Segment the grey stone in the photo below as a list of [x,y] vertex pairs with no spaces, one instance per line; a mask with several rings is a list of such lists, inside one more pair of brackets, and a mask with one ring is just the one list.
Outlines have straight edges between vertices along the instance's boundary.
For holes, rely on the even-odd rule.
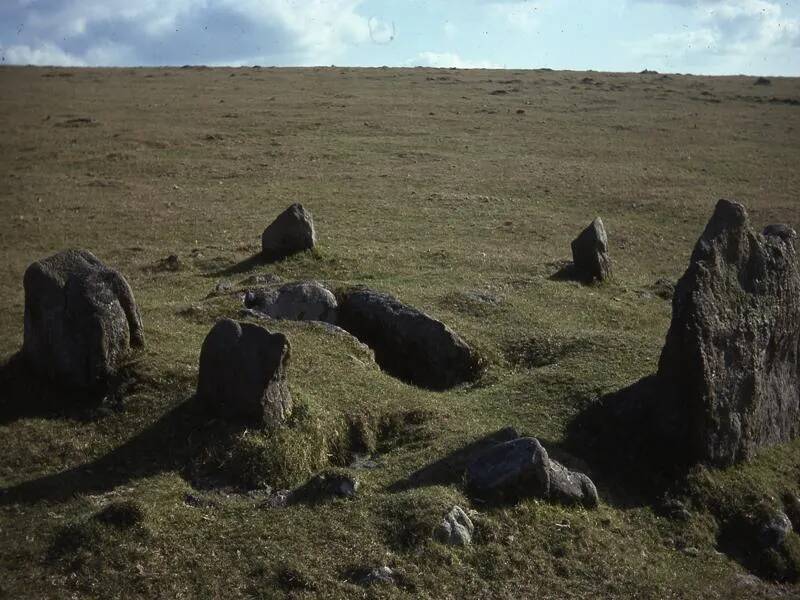
[[455,505],[447,514],[440,525],[434,530],[434,539],[444,544],[459,546],[466,546],[471,544],[474,531],[474,526],[471,520],[461,507]]
[[762,233],[765,237],[770,236],[777,237],[786,240],[791,240],[797,237],[796,231],[788,225],[784,224],[772,224],[765,227]]
[[579,275],[587,279],[602,281],[609,278],[612,273],[612,266],[608,251],[608,244],[607,235],[602,220],[598,216],[571,244],[574,266]]
[[246,307],[263,313],[272,318],[294,320],[310,320],[321,321],[335,324],[337,319],[337,300],[331,292],[319,283],[311,281],[288,283],[276,288],[267,287],[249,291],[245,293],[244,303]]
[[268,259],[281,258],[297,252],[312,249],[316,244],[316,234],[311,213],[298,203],[294,203],[283,212],[265,229],[262,235],[262,255]]
[[686,424],[688,440],[678,440],[689,449],[691,459],[723,467],[752,457],[757,449],[793,439],[800,431],[800,271],[795,235],[758,234],[752,230],[744,206],[721,199],[693,251],[688,269],[678,283],[673,300],[672,320],[660,359],[658,376],[663,385],[671,389],[671,409],[678,421]]
[[395,582],[395,577],[394,572],[389,566],[381,566],[370,570],[359,579],[359,584],[365,586],[369,586],[377,584],[386,584],[393,585]]
[[759,541],[763,546],[771,548],[777,548],[782,545],[793,528],[789,517],[783,512],[777,511],[772,514],[761,524],[758,534]]
[[547,452],[536,438],[522,437],[495,445],[482,453],[467,466],[464,477],[467,490],[473,497],[488,501],[514,501],[524,498],[540,498],[567,505],[579,505],[589,508],[595,508],[599,501],[596,487],[588,476],[582,473],[571,471],[548,456]]
[[105,265],[90,252],[83,250],[66,250],[31,264],[24,274],[25,309],[23,353],[29,365],[44,376],[69,386],[87,388],[102,385],[116,372],[120,363],[132,348],[144,346],[144,336],[141,318],[129,284],[121,274]]
[[550,486],[549,458],[545,449],[535,438],[523,437],[496,445],[488,450],[467,466],[465,477],[466,487],[472,495],[484,500],[515,500],[526,497],[534,497],[547,498]]
[[353,499],[356,495],[360,486],[357,479],[345,473],[338,472],[334,470],[329,470],[315,475],[291,493],[291,502],[317,503],[337,498]]
[[267,330],[254,324],[237,322],[229,319],[222,319],[216,323],[204,340],[200,355],[200,368],[197,392],[198,399],[214,414],[225,419],[253,422],[266,427],[281,426],[291,413],[292,401],[286,380],[286,370],[290,355],[290,345],[288,339],[281,333],[272,334]]
[[551,458],[548,466],[550,484],[548,498],[565,505],[581,505],[587,508],[595,508],[598,504],[598,494],[595,486],[589,477],[582,473],[571,471]]
[[339,297],[338,324],[374,350],[377,363],[385,370],[396,377],[423,387],[442,390],[476,379],[482,367],[482,360],[462,339],[443,323],[416,309],[406,305],[389,295],[368,289],[356,289],[344,293]]

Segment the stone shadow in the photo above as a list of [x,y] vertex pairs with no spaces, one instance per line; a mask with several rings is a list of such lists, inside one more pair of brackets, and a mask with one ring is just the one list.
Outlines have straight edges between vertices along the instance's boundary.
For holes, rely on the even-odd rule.
[[74,389],[56,384],[31,370],[23,354],[21,350],[0,362],[0,388],[2,395],[0,402],[0,425],[6,425],[22,418],[69,419],[86,422],[122,409],[124,397],[132,392],[139,383],[134,361],[122,366],[112,378],[91,389]]
[[64,501],[78,494],[99,493],[110,490],[132,480],[168,471],[177,471],[186,476],[191,461],[213,440],[224,440],[226,434],[241,427],[235,424],[226,424],[210,418],[204,408],[193,395],[175,407],[145,429],[105,455],[95,460],[61,472],[47,475],[0,489],[0,505],[46,501],[55,502]]

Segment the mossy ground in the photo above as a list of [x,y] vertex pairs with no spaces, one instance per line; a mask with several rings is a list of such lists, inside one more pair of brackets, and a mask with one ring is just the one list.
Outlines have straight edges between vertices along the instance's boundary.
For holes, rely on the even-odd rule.
[[[9,358],[22,342],[22,275],[28,263],[66,247],[85,247],[128,277],[143,312],[148,347],[132,361],[120,393],[95,406],[37,381],[30,387],[5,368],[0,393],[0,592],[10,597],[498,597],[650,597],[745,598],[798,594],[797,586],[756,579],[719,545],[720,532],[738,517],[800,490],[800,443],[785,444],[731,470],[696,470],[666,490],[689,507],[688,520],[671,518],[633,482],[592,472],[594,456],[569,453],[569,424],[597,399],[653,372],[669,321],[670,304],[651,291],[656,280],[678,278],[717,198],[730,197],[747,204],[756,227],[777,221],[798,224],[800,110],[770,99],[800,97],[800,81],[773,77],[771,86],[753,87],[751,78],[605,74],[534,72],[320,69],[169,69],[67,70],[2,68],[0,238],[3,251],[0,354]],[[221,279],[236,284],[258,273],[323,280],[334,287],[365,283],[440,317],[481,352],[489,368],[476,384],[438,393],[409,386],[381,372],[352,340],[303,323],[270,323],[291,340],[290,387],[298,409],[291,426],[272,437],[207,421],[192,403],[200,344],[216,318],[239,314],[236,293],[205,299]],[[472,504],[453,473],[431,485],[403,485],[411,473],[508,424],[541,439],[552,455],[592,473],[603,503],[595,512],[532,501],[500,508]],[[357,499],[271,509],[241,487],[294,486],[322,467],[346,468],[351,450],[376,454],[377,467],[354,472],[362,483]],[[253,259],[264,226],[294,200],[313,211],[320,241],[318,250],[266,266]],[[554,276],[570,258],[569,241],[598,214],[607,226],[616,279],[590,287]],[[469,548],[448,548],[431,541],[431,529],[454,502],[473,512],[477,539]],[[363,589],[354,574],[381,564],[397,570],[399,586]],[[797,540],[760,572],[790,572]],[[120,502],[135,523],[124,527],[97,515]],[[159,267],[173,253],[181,260],[177,271]]]

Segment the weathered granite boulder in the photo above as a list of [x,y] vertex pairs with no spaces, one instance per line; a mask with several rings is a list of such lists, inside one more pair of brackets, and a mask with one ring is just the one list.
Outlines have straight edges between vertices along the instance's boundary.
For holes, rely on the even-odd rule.
[[471,520],[461,507],[455,505],[445,516],[442,522],[434,531],[434,539],[444,544],[459,546],[466,546],[471,544],[474,531],[474,526]]
[[658,379],[672,388],[671,398],[676,412],[686,424],[691,459],[724,467],[751,457],[758,448],[772,445],[794,438],[800,431],[800,268],[796,246],[797,236],[791,228],[770,226],[763,236],[752,230],[744,206],[721,199],[693,251],[688,269],[677,284],[673,301],[672,320],[659,363]]
[[581,505],[587,508],[595,508],[599,501],[596,487],[589,477],[582,473],[571,471],[551,458],[548,467],[550,484],[548,498],[564,505]]
[[527,497],[547,497],[550,486],[549,456],[543,446],[535,438],[523,437],[493,446],[466,467],[465,478],[466,487],[471,494],[485,500],[512,501]]
[[260,312],[272,318],[278,319],[323,321],[328,323],[335,324],[337,319],[337,301],[333,293],[317,282],[310,281],[288,283],[278,287],[265,287],[248,291],[245,295],[244,302],[246,307]]
[[269,260],[280,258],[299,252],[313,248],[316,243],[316,234],[311,213],[298,203],[290,206],[275,219],[264,231],[262,235],[262,256]]
[[482,360],[462,339],[443,323],[416,309],[401,303],[390,295],[367,289],[357,289],[342,293],[339,299],[338,324],[374,350],[377,362],[384,370],[405,381],[431,389],[442,390],[476,379],[482,367]]
[[581,505],[591,509],[598,505],[598,495],[594,484],[585,474],[571,471],[549,457],[544,447],[535,438],[521,437],[495,446],[484,452],[467,467],[465,474],[466,487],[471,495],[482,500],[495,501],[514,501],[529,497],[545,499],[567,505]]
[[197,397],[211,413],[225,419],[250,422],[267,427],[275,427],[281,425],[291,413],[292,401],[286,380],[286,369],[290,355],[290,344],[285,335],[279,333],[273,334],[258,325],[223,319],[216,323],[204,340],[200,355]]
[[598,216],[571,244],[574,266],[579,276],[590,281],[594,280],[601,281],[609,278],[612,273],[611,260],[608,253],[608,238],[602,220]]
[[105,265],[90,252],[83,250],[66,250],[31,264],[24,274],[25,305],[23,354],[31,367],[46,377],[69,386],[87,388],[102,385],[115,373],[120,362],[130,349],[144,346],[144,336],[141,318],[131,288],[121,274]]

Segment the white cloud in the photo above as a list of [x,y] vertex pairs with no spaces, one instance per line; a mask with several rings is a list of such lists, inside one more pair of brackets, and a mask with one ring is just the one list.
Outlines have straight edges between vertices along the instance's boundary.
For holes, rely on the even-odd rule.
[[53,44],[46,43],[34,48],[27,45],[16,45],[4,48],[0,48],[0,53],[6,63],[11,64],[45,66],[84,66],[87,64],[82,60],[65,52]]
[[329,64],[337,61],[351,44],[387,43],[395,37],[393,24],[358,14],[359,0],[168,0],[41,0],[36,2],[0,7],[0,20],[24,23],[24,39],[13,52],[5,51],[6,63],[25,56],[51,56],[64,62],[104,65],[126,60],[128,64],[169,64],[202,63],[235,64],[257,57],[267,64]]
[[502,68],[502,66],[487,60],[474,61],[462,59],[458,54],[449,52],[438,53],[426,51],[418,54],[416,58],[409,60],[406,64],[410,66],[422,66],[438,68],[483,69],[497,69]]

